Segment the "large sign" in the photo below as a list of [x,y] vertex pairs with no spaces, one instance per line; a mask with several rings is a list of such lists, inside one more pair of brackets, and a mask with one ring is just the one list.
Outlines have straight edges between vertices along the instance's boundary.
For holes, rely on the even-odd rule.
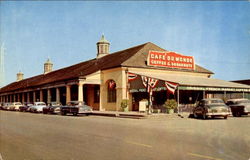
[[194,70],[195,68],[194,58],[191,56],[186,56],[179,54],[178,54],[174,52],[169,52],[153,51],[149,51],[147,62],[148,65],[153,66],[163,67],[174,68],[185,69]]

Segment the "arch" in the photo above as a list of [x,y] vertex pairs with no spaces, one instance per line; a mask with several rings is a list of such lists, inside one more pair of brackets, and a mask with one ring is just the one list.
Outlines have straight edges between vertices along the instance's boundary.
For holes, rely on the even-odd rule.
[[107,89],[107,101],[108,103],[112,103],[116,102],[116,98],[117,100],[116,95],[117,95],[116,90],[116,82],[115,81],[111,79],[112,80],[108,80],[106,83]]

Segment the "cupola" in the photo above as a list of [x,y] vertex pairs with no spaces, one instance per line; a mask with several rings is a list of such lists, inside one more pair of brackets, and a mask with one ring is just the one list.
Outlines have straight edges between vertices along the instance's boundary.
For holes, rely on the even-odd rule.
[[105,38],[103,34],[101,38],[97,43],[97,58],[99,58],[109,54],[109,50],[110,44]]
[[23,73],[19,71],[19,73],[17,73],[17,81],[23,80],[23,76],[24,74]]
[[49,57],[46,62],[44,64],[44,74],[46,74],[52,71],[53,64],[50,60]]

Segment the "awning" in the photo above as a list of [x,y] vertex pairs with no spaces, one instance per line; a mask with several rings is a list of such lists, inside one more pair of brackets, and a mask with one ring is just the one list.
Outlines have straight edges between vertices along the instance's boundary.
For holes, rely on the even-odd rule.
[[240,84],[232,82],[216,79],[203,77],[199,76],[188,75],[166,74],[154,72],[138,72],[128,71],[131,73],[158,79],[160,80],[172,82],[180,84],[179,85],[179,89],[182,90],[200,90],[219,91],[225,91],[250,92],[250,86],[248,85]]

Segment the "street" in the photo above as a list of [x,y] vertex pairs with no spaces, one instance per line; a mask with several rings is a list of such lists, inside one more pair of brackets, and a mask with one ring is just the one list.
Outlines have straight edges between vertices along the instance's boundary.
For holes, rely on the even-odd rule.
[[134,119],[98,116],[71,116],[49,115],[4,111],[0,111],[0,157],[4,160],[95,160],[189,160],[248,160],[250,156],[250,116],[240,117],[230,117],[226,120],[222,119],[217,119],[205,120],[188,118],[170,117],[165,116],[143,119]]

